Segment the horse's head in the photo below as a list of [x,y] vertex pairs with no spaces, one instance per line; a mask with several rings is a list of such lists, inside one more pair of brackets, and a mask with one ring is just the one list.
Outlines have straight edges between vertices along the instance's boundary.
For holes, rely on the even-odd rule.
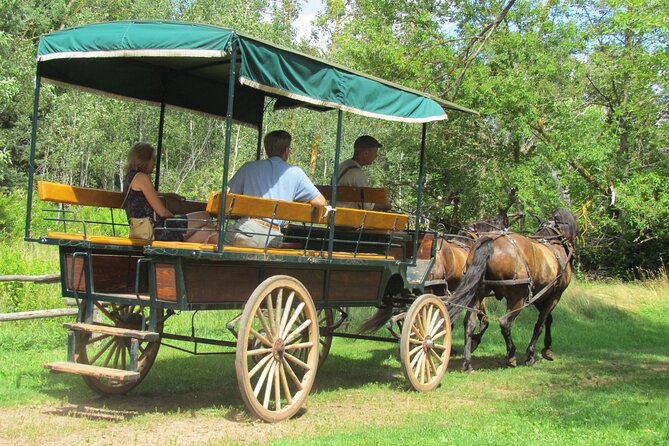
[[579,228],[575,217],[568,209],[562,208],[557,208],[551,216],[550,220],[543,223],[535,233],[537,235],[555,235],[556,232],[567,240],[573,246],[576,238],[579,234]]

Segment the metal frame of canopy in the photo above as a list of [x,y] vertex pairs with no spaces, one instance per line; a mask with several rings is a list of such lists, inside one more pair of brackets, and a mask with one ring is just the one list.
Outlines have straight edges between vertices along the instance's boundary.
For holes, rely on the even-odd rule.
[[[219,27],[175,22],[109,22],[55,32],[42,37],[38,52],[30,160],[25,239],[30,240],[32,197],[40,88],[43,79],[49,82],[66,84],[80,89],[157,104],[160,108],[155,187],[159,188],[165,110],[167,106],[182,108],[227,119],[222,190],[226,190],[229,170],[230,136],[233,121],[240,121],[258,127],[257,158],[261,152],[261,131],[265,97],[275,97],[297,106],[338,110],[338,120],[333,179],[337,177],[340,155],[343,111],[389,120],[423,123],[420,151],[420,167],[415,218],[419,222],[425,174],[424,163],[427,122],[447,118],[443,108],[475,113],[467,108],[370,76]],[[345,102],[346,97],[358,99],[365,88],[378,88],[380,93],[368,96],[392,95],[396,98],[405,98],[409,110],[391,114],[365,105],[353,106]],[[172,95],[171,89],[192,91],[192,84],[196,81],[217,88],[220,94],[212,95],[209,91],[193,98]],[[222,99],[221,106],[216,112],[212,107],[211,96]],[[225,194],[219,215],[223,227],[225,223]],[[276,73],[270,72],[262,60],[273,59],[271,66],[277,69]],[[249,98],[253,98],[255,114],[248,115]],[[332,183],[332,202],[336,205],[336,184]],[[332,87],[332,91],[321,89],[317,82],[322,82]],[[351,90],[347,95],[341,92],[344,83]],[[420,114],[424,108],[430,108],[432,115]],[[314,72],[319,74],[314,80],[306,76]],[[204,34],[200,42],[196,37],[197,32]],[[301,78],[307,86],[300,89]],[[360,85],[348,86],[356,80]],[[242,101],[235,100],[241,93]],[[434,113],[436,107],[442,114]],[[222,239],[217,250],[221,251]]]

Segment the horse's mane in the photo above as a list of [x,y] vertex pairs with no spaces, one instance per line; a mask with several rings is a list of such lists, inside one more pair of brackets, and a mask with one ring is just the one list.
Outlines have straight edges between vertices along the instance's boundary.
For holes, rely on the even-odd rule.
[[568,209],[562,208],[557,208],[553,213],[550,219],[542,224],[534,234],[538,236],[545,235],[555,235],[554,230],[556,230],[573,245],[575,240],[579,233],[579,230],[577,222],[573,214]]
[[449,241],[468,239],[472,239],[471,231],[479,235],[488,232],[502,231],[508,228],[508,216],[503,212],[490,219],[477,221],[467,225],[467,230],[463,229],[459,230],[456,237],[449,239]]

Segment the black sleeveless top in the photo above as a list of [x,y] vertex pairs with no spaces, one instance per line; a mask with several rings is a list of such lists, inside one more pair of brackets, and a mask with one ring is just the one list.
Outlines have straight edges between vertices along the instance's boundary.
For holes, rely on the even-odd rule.
[[143,191],[136,191],[130,188],[130,184],[135,176],[139,171],[135,169],[131,169],[126,174],[124,181],[124,188],[127,192],[127,196],[125,200],[124,207],[128,218],[150,218],[154,224],[154,239],[164,241],[184,241],[184,231],[173,231],[169,229],[186,229],[188,225],[187,219],[183,216],[177,220],[170,218],[169,222],[162,217],[158,216],[153,209],[144,195]]

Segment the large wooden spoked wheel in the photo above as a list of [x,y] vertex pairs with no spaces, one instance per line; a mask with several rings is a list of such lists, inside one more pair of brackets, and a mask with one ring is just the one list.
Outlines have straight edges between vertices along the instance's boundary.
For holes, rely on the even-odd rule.
[[235,362],[238,385],[245,404],[252,415],[269,422],[276,422],[293,416],[302,406],[314,382],[319,359],[319,338],[318,317],[310,294],[299,281],[289,276],[280,275],[268,278],[257,287],[249,299],[242,313]]
[[403,371],[406,378],[414,389],[420,391],[429,391],[438,386],[448,366],[451,348],[451,324],[445,304],[436,296],[429,294],[425,294],[416,299],[411,306],[404,320],[400,342],[400,352]]
[[[98,333],[78,332],[76,336],[75,360],[79,363],[125,370],[130,367],[130,357],[131,339]],[[131,382],[121,382],[106,378],[83,376],[84,381],[91,389],[103,395],[115,395],[127,393],[138,385],[148,373],[152,366],[158,353],[160,342],[139,341],[138,371],[140,375],[139,380]],[[139,305],[133,305],[113,303],[107,306],[95,301],[94,308],[99,312],[101,320],[93,324],[136,330],[148,330],[149,309]],[[163,310],[158,308],[158,323],[156,331],[162,334],[164,322]],[[80,314],[85,314],[86,301],[82,299]]]

